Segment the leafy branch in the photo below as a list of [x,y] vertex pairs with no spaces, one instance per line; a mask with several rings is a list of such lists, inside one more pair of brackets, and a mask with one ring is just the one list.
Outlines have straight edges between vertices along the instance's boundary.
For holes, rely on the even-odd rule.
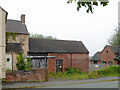
[[6,41],[7,43],[10,38],[11,36],[12,38],[15,42],[16,38],[16,34],[13,32],[6,32]]
[[79,1],[73,0],[68,0],[67,4],[68,3],[72,3],[73,1],[77,2],[77,9],[79,12],[79,9],[83,7],[87,7],[87,11],[85,12],[89,13],[89,12],[93,13],[93,8],[94,10],[93,6],[98,6],[99,2],[100,4],[100,5],[104,6],[108,5],[109,1],[107,0],[77,0]]

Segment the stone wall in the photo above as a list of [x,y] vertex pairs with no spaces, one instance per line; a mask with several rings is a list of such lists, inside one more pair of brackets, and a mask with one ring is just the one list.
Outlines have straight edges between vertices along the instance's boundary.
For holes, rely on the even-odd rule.
[[16,40],[14,41],[11,36],[10,39],[9,38],[8,43],[21,43],[22,45],[22,47],[24,51],[24,56],[27,56],[28,49],[29,45],[28,42],[28,37],[30,37],[26,34],[16,34]]
[[[23,55],[26,56],[27,56],[27,53],[29,49],[28,50],[29,46],[28,42],[29,43],[28,41],[28,37],[30,37],[26,34],[16,34],[16,40],[14,41],[11,36],[7,43],[21,43],[22,45],[23,51]],[[12,54],[12,57],[13,61],[12,59],[13,65],[13,69],[11,70],[17,70],[16,66],[17,60],[16,56],[20,55],[18,53],[10,52],[8,53]],[[27,61],[27,59],[24,60]]]
[[45,69],[30,70],[26,70],[14,71],[7,71],[6,74],[6,79],[4,80],[9,81],[44,81],[48,80],[48,74],[47,69],[43,68]]

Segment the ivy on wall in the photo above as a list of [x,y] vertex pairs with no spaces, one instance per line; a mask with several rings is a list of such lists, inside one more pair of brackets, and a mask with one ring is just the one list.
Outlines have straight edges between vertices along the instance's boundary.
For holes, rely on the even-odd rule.
[[6,32],[6,41],[7,43],[10,38],[11,36],[12,38],[15,42],[16,38],[16,34],[13,32]]

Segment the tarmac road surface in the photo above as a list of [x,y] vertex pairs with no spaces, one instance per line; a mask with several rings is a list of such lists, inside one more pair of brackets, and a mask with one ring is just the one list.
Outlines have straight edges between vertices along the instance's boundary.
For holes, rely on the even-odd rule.
[[58,86],[60,85],[56,86],[52,86],[44,87],[45,88],[118,88],[118,81],[108,81],[106,82],[102,82],[90,83],[78,84],[64,85]]
[[[75,88],[82,87],[80,88],[84,87],[85,88],[90,87],[94,88],[95,87],[104,87],[105,89],[105,85],[107,88],[109,85],[109,88],[117,88],[118,86],[118,81],[115,81],[116,79],[120,79],[120,78],[117,77],[119,76],[114,76],[116,77],[104,77],[93,79],[79,80],[72,80],[58,79],[50,79],[49,81],[45,82],[11,82],[7,83],[9,82],[4,82],[3,81],[2,86],[5,90],[5,88],[14,88],[29,87],[39,87],[37,88],[42,87],[52,87],[50,86],[54,87],[52,86],[57,87],[62,87],[60,88],[65,87],[63,88],[67,87],[65,88],[70,87],[68,88],[77,87]],[[112,81],[113,79],[114,81]],[[110,82],[107,82],[108,81]]]

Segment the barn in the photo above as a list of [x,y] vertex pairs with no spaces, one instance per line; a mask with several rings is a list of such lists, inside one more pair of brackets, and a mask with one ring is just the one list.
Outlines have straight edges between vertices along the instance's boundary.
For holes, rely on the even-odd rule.
[[81,69],[82,72],[88,72],[89,70],[89,52],[85,46],[82,42],[83,41],[78,41],[62,40],[55,40],[45,39],[33,38],[29,38],[29,46],[28,57],[31,58],[32,63],[32,67],[35,68],[46,68],[49,70],[47,71],[58,72],[64,72],[67,67],[72,68],[72,67],[75,68]]

